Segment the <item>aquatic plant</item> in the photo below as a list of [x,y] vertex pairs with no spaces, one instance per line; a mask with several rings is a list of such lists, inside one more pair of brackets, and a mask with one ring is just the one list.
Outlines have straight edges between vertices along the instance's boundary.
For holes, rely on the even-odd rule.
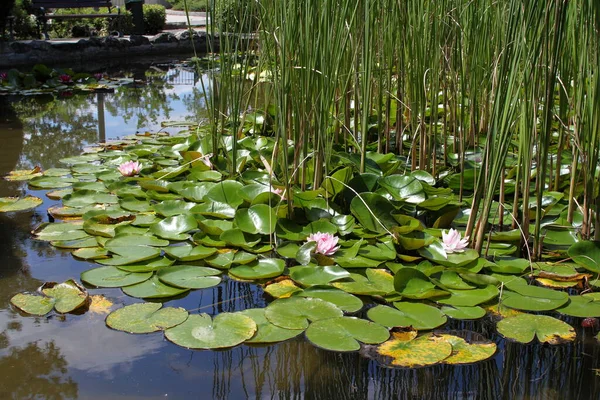
[[122,175],[126,177],[129,177],[137,175],[140,172],[141,168],[141,164],[137,161],[129,161],[122,164],[117,168]]
[[327,233],[318,232],[313,234],[312,234],[307,237],[307,242],[315,242],[316,244],[315,252],[328,256],[332,255],[339,250],[340,246],[337,246],[338,238],[331,234]]

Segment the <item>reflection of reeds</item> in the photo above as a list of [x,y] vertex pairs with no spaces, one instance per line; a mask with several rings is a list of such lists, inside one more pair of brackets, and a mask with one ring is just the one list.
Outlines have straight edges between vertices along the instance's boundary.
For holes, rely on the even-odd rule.
[[[570,1],[554,0],[546,2],[513,0],[503,2],[455,0],[432,1],[362,0],[257,0],[240,7],[239,22],[258,14],[259,70],[267,69],[272,80],[271,95],[263,96],[275,105],[273,127],[279,143],[272,157],[279,180],[306,189],[317,188],[328,173],[339,165],[338,151],[357,153],[356,171],[364,171],[368,150],[393,151],[403,156],[399,172],[417,169],[429,171],[436,177],[452,169],[460,173],[459,199],[473,197],[471,217],[467,229],[479,251],[492,219],[500,230],[505,225],[521,226],[526,234],[533,223],[534,255],[539,257],[542,244],[543,194],[550,190],[565,191],[569,222],[581,211],[583,237],[592,236],[595,211],[600,205],[598,190],[599,119],[598,115],[600,82],[597,71],[600,61],[598,47],[600,7],[594,0]],[[237,135],[244,107],[256,86],[241,82],[249,69],[248,57],[241,57],[241,29],[234,35],[222,35],[232,27],[212,23],[213,34],[220,33],[222,57],[213,63],[218,67],[218,93],[211,97],[213,134],[215,147],[222,133]],[[475,190],[466,189],[467,154],[481,154],[481,162],[477,162]],[[501,209],[511,210],[515,220],[492,216],[499,211],[491,202],[499,199]],[[232,174],[236,171],[236,144],[233,139],[228,156]],[[288,147],[288,140],[295,141],[294,152],[279,151]],[[267,110],[268,103],[256,106]],[[528,206],[532,198],[532,217]]]

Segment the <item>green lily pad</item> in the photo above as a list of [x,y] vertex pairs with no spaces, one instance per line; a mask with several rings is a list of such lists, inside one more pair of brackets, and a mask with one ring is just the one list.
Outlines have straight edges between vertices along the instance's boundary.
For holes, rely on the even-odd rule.
[[117,196],[111,194],[99,192],[91,190],[78,190],[70,194],[66,195],[62,198],[63,206],[72,207],[83,207],[95,204],[115,204],[119,202]]
[[377,269],[367,269],[366,272],[367,279],[361,276],[362,280],[355,275],[352,276],[355,281],[353,282],[334,282],[332,285],[337,288],[349,293],[360,295],[388,295],[394,292],[394,277],[385,270]]
[[186,214],[197,204],[180,200],[168,200],[154,205],[154,209],[156,213],[165,217],[171,217],[177,215]]
[[483,288],[468,290],[455,290],[449,289],[450,296],[436,300],[440,303],[453,306],[462,306],[473,307],[486,302],[495,298],[499,295],[499,291],[495,285],[489,285]]
[[249,264],[238,266],[230,269],[229,273],[235,277],[247,280],[263,279],[272,278],[281,275],[285,267],[285,262],[280,259],[269,258],[267,259],[260,259]]
[[130,264],[121,266],[117,266],[117,268],[127,272],[152,272],[171,265],[175,262],[175,260],[171,260],[165,257],[157,257],[157,258],[143,262],[139,264]]
[[362,193],[354,197],[351,202],[350,209],[353,215],[363,227],[371,231],[379,233],[385,233],[398,224],[390,213],[396,210],[392,203],[384,197],[377,193]]
[[51,224],[41,224],[34,232],[35,238],[39,240],[48,241],[57,241],[55,240],[68,241],[89,238],[89,235],[84,231],[81,223],[53,223]]
[[593,298],[581,296],[569,296],[569,302],[565,305],[556,309],[559,313],[571,316],[584,318],[593,317],[600,317],[600,301],[595,301]]
[[261,308],[256,308],[252,309],[247,309],[239,313],[249,317],[256,323],[257,329],[256,334],[250,339],[245,341],[248,343],[252,343],[256,344],[263,343],[274,343],[284,341],[295,337],[304,332],[304,329],[287,329],[279,327],[269,322],[265,316],[265,309]]
[[423,257],[435,263],[450,267],[462,267],[471,263],[479,258],[479,253],[472,249],[466,249],[460,253],[451,253],[447,254],[443,249],[442,245],[438,242],[435,242],[426,247],[418,249],[419,254]]
[[447,294],[447,292],[435,288],[434,284],[430,282],[428,277],[422,272],[414,268],[400,268],[394,277],[393,284],[396,291],[404,297],[412,299],[424,299],[443,296]]
[[416,331],[394,333],[391,339],[379,346],[377,351],[381,356],[391,357],[391,364],[398,367],[411,368],[428,366],[440,363],[447,358],[452,355],[452,345],[447,341],[437,340],[435,336],[431,334],[416,337]]
[[81,280],[93,286],[100,287],[120,287],[137,284],[149,279],[152,275],[152,272],[138,273],[133,273],[121,270],[113,266],[107,266],[91,269],[86,271],[81,274]]
[[387,329],[379,324],[352,317],[338,317],[313,322],[306,331],[306,336],[309,341],[315,345],[323,349],[341,352],[355,351],[360,349],[360,343],[371,344],[378,344],[383,342],[389,338],[389,333]]
[[510,290],[503,291],[502,305],[515,309],[529,311],[546,311],[553,310],[564,305],[569,301],[569,297],[567,293],[545,288],[517,283],[512,283],[505,286]]
[[187,243],[183,245],[179,246],[174,246],[168,247],[164,249],[165,253],[174,258],[181,261],[192,261],[204,259],[213,255],[217,252],[217,249],[203,246],[193,246]]
[[35,177],[29,180],[28,182],[30,186],[36,189],[54,189],[65,188],[70,186],[74,183],[79,181],[77,179],[65,177],[53,177],[42,176],[38,177]]
[[25,294],[19,293],[12,297],[10,301],[13,305],[22,311],[28,314],[42,316],[50,312],[53,308],[56,301],[54,298],[38,295],[23,293]]
[[12,212],[29,210],[34,208],[38,206],[43,203],[43,200],[37,197],[31,196],[27,196],[23,198],[13,197],[6,197],[0,198],[0,212]]
[[304,286],[321,285],[325,285],[331,282],[350,277],[349,272],[342,268],[336,265],[330,266],[319,266],[314,264],[310,264],[305,266],[298,266],[290,268],[289,271],[290,277],[295,281]]
[[316,287],[314,286],[295,294],[297,296],[312,298],[318,298],[329,302],[337,306],[345,312],[352,313],[357,312],[362,309],[363,303],[361,299],[353,295],[341,290],[329,287]]
[[138,303],[136,304],[128,305],[109,314],[106,320],[106,324],[113,329],[136,334],[149,333],[164,330],[178,325],[184,322],[188,317],[188,312],[182,308],[167,307],[162,309],[162,303]]
[[497,325],[498,332],[503,336],[521,343],[530,343],[536,336],[541,343],[558,344],[574,341],[576,336],[575,330],[568,324],[555,318],[543,315],[523,314],[503,319]]
[[401,200],[417,204],[425,201],[425,195],[423,192],[423,185],[418,179],[412,176],[404,175],[392,175],[378,180],[379,185],[389,192],[395,200]]
[[81,248],[71,252],[72,255],[78,258],[89,260],[101,259],[109,257],[109,252],[105,249],[101,247],[87,247],[85,248]]
[[216,184],[208,191],[204,197],[205,202],[207,199],[216,202],[224,203],[236,208],[244,202],[243,198],[237,192],[244,186],[237,181],[227,180]]
[[237,345],[251,338],[257,330],[257,326],[253,319],[240,313],[221,313],[213,319],[207,314],[194,315],[190,315],[185,322],[175,327],[165,330],[165,337],[172,342],[182,347],[194,349],[214,349],[232,347]]
[[272,323],[282,328],[289,329],[307,329],[309,320],[313,322],[323,319],[342,317],[343,311],[333,304],[320,299],[314,298],[290,297],[292,298],[280,299],[276,300],[267,306],[265,313],[266,318]]
[[367,316],[373,321],[388,327],[411,327],[418,330],[430,330],[440,326],[446,323],[446,317],[439,309],[425,304],[404,302],[394,302],[396,309],[381,305],[372,308],[367,312]]
[[277,220],[277,216],[274,209],[265,204],[258,204],[250,207],[251,208],[238,209],[235,215],[235,222],[242,231],[252,234],[272,234],[275,230]]
[[173,297],[187,292],[190,289],[176,287],[165,284],[161,282],[157,275],[151,276],[151,278],[139,283],[132,285],[123,287],[122,289],[124,293],[132,297],[141,298],[162,298]]
[[177,265],[161,268],[157,274],[158,278],[163,282],[169,285],[182,288],[197,289],[209,288],[217,285],[221,282],[221,278],[214,275],[218,275],[222,272],[214,268],[183,265]]
[[600,273],[600,241],[581,241],[570,246],[568,250],[568,254],[573,260],[576,263],[588,270],[595,273]]
[[160,238],[171,240],[187,240],[191,236],[186,233],[197,228],[197,220],[190,214],[182,214],[166,218],[150,227],[150,231]]
[[74,249],[91,248],[99,246],[96,238],[92,237],[87,237],[87,238],[72,240],[61,240],[51,241],[51,243],[54,247],[66,249]]
[[471,307],[465,306],[455,306],[453,307],[449,306],[445,306],[441,308],[442,312],[451,318],[461,320],[471,320],[483,318],[486,314],[486,310],[480,307],[476,306]]

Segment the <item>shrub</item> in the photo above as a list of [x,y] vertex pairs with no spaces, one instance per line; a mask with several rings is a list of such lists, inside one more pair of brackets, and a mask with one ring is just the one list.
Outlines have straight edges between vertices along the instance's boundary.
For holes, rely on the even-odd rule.
[[258,15],[255,0],[220,0],[216,2],[216,7],[214,19],[218,27],[224,31],[229,32],[253,32],[257,30],[259,23]]
[[144,4],[143,8],[144,18],[145,32],[149,34],[156,34],[162,30],[166,22],[166,14],[165,7],[161,5],[156,5]]
[[[209,7],[209,0],[187,0],[187,5],[188,11],[207,11]],[[167,0],[172,4],[172,8],[175,10],[185,10],[184,0]]]
[[[90,36],[94,34],[99,35],[104,35],[108,34],[110,30],[109,26],[113,23],[109,18],[80,18],[76,19],[60,20],[61,19],[51,20],[51,30],[54,37],[71,37],[74,30],[79,31],[85,36]],[[77,8],[73,9],[56,9],[54,14],[63,15],[75,15],[96,14],[99,12],[91,8]],[[100,12],[104,13],[109,11],[102,8]],[[117,17],[113,19],[118,19],[122,17]]]
[[16,39],[27,39],[38,38],[39,34],[37,26],[37,20],[32,14],[31,0],[16,0],[11,14],[14,16],[14,31]]

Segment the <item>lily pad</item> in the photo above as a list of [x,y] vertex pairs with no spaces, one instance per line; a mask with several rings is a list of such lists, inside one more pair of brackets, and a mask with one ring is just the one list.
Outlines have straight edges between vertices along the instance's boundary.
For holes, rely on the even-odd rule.
[[277,220],[277,216],[274,209],[265,204],[258,204],[250,207],[251,208],[238,209],[235,215],[235,222],[242,231],[252,234],[272,234],[275,230]]
[[575,330],[568,324],[555,318],[543,315],[522,314],[517,316],[506,318],[498,322],[497,327],[499,333],[503,336],[521,343],[530,343],[536,336],[541,343],[558,344],[574,341],[576,336]]
[[38,206],[43,203],[43,200],[37,197],[31,196],[27,196],[23,198],[11,197],[6,197],[0,198],[0,212],[12,212],[29,210],[34,208]]
[[452,365],[467,364],[483,361],[490,358],[495,354],[497,347],[495,343],[489,341],[481,343],[469,343],[464,339],[457,336],[446,334],[436,334],[436,340],[445,341],[452,345],[452,355],[444,360],[443,363]]
[[187,292],[190,289],[176,287],[165,284],[155,275],[151,277],[151,278],[137,284],[124,287],[122,289],[124,293],[130,296],[138,298],[164,298],[176,296]]
[[352,317],[338,317],[313,322],[306,331],[306,336],[309,341],[315,345],[323,349],[341,352],[355,351],[360,349],[360,343],[371,344],[378,344],[383,342],[389,338],[389,333],[387,329],[379,324]]
[[182,347],[194,349],[214,349],[232,347],[237,345],[251,338],[257,330],[257,326],[253,319],[240,313],[221,313],[213,319],[207,314],[194,315],[190,315],[184,323],[169,329],[165,330],[165,337],[172,342]]
[[164,239],[173,240],[187,240],[190,236],[187,232],[197,228],[197,223],[195,218],[190,214],[182,214],[166,218],[150,227],[151,232],[155,234],[155,235]]
[[260,259],[249,264],[236,267],[230,269],[229,273],[234,276],[241,279],[250,280],[272,278],[281,275],[285,267],[285,262],[280,259],[268,258],[270,259]]
[[363,227],[371,231],[379,233],[386,233],[393,227],[397,225],[397,223],[390,213],[397,210],[389,200],[379,194],[366,192],[359,194],[352,199],[350,208],[353,215]]
[[467,306],[456,306],[452,307],[448,306],[441,307],[442,312],[451,318],[461,320],[471,320],[483,318],[486,314],[486,310],[478,306],[469,307]]
[[317,321],[323,319],[342,317],[343,311],[333,304],[323,300],[315,298],[294,297],[276,300],[269,305],[265,310],[265,317],[272,323],[282,328],[289,329],[306,329],[309,325],[308,321]]
[[571,316],[584,318],[593,317],[600,317],[600,301],[596,301],[592,298],[583,296],[569,296],[569,302],[565,305],[556,309],[559,313]]
[[204,259],[213,255],[217,252],[217,249],[203,246],[193,246],[187,243],[183,244],[185,245],[179,246],[174,246],[168,247],[164,249],[165,253],[174,258],[181,261],[192,261]]
[[449,289],[450,295],[449,297],[442,298],[437,300],[439,303],[454,306],[462,306],[473,307],[486,302],[495,298],[499,295],[499,290],[493,285],[489,285],[483,288],[468,290],[455,290]]
[[149,279],[152,276],[152,272],[139,273],[135,273],[123,271],[113,266],[106,266],[87,270],[81,274],[81,280],[91,285],[98,287],[120,287],[137,284]]
[[443,341],[437,340],[435,336],[428,334],[416,338],[416,331],[393,333],[392,338],[378,347],[377,352],[383,356],[391,357],[391,364],[398,367],[411,368],[428,366],[440,363],[452,354],[452,345],[447,341]]
[[423,257],[435,263],[450,267],[462,267],[471,263],[479,258],[479,253],[472,249],[466,249],[462,252],[458,253],[446,253],[439,242],[435,242],[426,247],[418,249],[419,254]]
[[440,326],[446,323],[446,317],[439,309],[425,304],[404,302],[394,302],[396,309],[381,305],[372,308],[367,312],[367,316],[373,321],[388,327],[411,327],[417,330],[430,330]]
[[362,279],[358,280],[358,276],[352,276],[356,280],[353,282],[336,282],[331,285],[346,292],[361,295],[388,295],[394,292],[394,277],[385,270],[377,269],[367,269],[366,274],[367,278],[361,277]]
[[353,295],[341,290],[329,287],[311,287],[299,293],[296,293],[295,296],[314,298],[318,298],[334,304],[345,312],[353,313],[359,311],[363,306],[362,300]]
[[173,327],[182,323],[188,318],[188,312],[182,308],[167,307],[162,309],[162,303],[138,303],[136,304],[128,305],[109,314],[106,320],[106,324],[113,329],[136,334],[149,333],[164,330]]
[[325,285],[331,282],[350,277],[350,273],[344,269],[336,265],[330,266],[319,266],[314,264],[310,264],[305,266],[297,266],[289,269],[290,277],[295,281],[304,286],[321,285]]
[[25,293],[19,293],[12,297],[10,301],[13,305],[22,311],[29,314],[34,315],[42,316],[50,312],[53,308],[56,301],[54,298],[44,296]]
[[48,282],[43,285],[41,289],[43,294],[56,300],[54,306],[57,312],[62,313],[67,313],[85,305],[89,297],[87,291],[74,281],[72,280],[68,280],[63,283]]
[[209,288],[217,285],[221,282],[221,278],[214,275],[218,275],[222,272],[214,268],[183,265],[176,265],[162,268],[158,271],[157,275],[160,280],[166,284],[182,288],[197,289]]
[[573,261],[590,271],[596,273],[600,273],[600,241],[582,241],[572,245],[568,250],[568,254],[573,260]]
[[256,344],[261,343],[274,343],[284,341],[295,337],[304,332],[304,329],[287,329],[279,327],[269,322],[265,316],[265,308],[255,308],[253,309],[247,309],[239,313],[249,317],[256,323],[257,329],[256,334],[250,339],[245,342],[248,343],[252,343]]
[[428,277],[422,272],[414,268],[402,268],[397,271],[393,282],[395,290],[403,296],[412,299],[425,299],[447,295],[447,292],[435,288],[434,284],[430,282]]
[[503,291],[502,305],[519,310],[532,311],[546,311],[553,310],[565,304],[569,301],[569,297],[567,293],[540,287],[518,283],[506,285],[509,290]]

